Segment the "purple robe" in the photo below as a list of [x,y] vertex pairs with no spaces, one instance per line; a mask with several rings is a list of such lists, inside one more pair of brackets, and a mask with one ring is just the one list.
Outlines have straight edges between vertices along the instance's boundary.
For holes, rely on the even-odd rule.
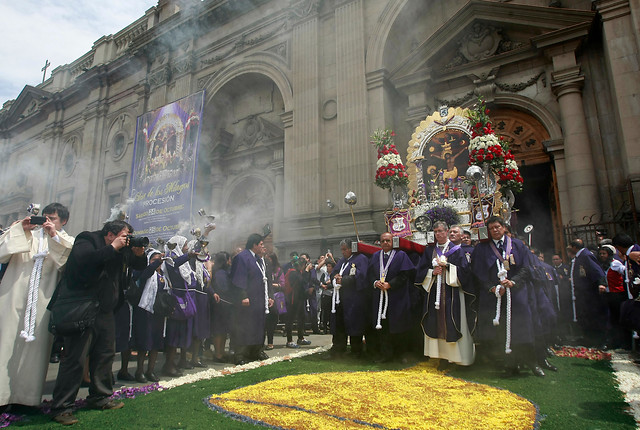
[[[186,348],[191,347],[193,327],[193,317],[185,320],[179,320],[168,318],[166,328],[166,345],[173,347]],[[185,254],[174,259],[174,266],[166,265],[167,269],[167,275],[171,284],[171,294],[180,297],[184,297],[188,294],[186,291],[186,281],[180,276],[179,266],[188,262],[189,254]],[[188,286],[190,290],[195,287],[195,279],[192,275],[191,284]]]
[[[475,294],[472,282],[470,281],[469,264],[463,248],[459,247],[446,257],[449,264],[456,266],[457,274],[461,287],[451,287],[442,278],[441,300],[440,311],[435,309],[436,294],[437,288],[434,281],[429,293],[424,297],[423,314],[421,324],[423,331],[428,337],[436,339],[444,335],[444,339],[449,342],[457,342],[462,336],[461,329],[461,302],[459,294],[459,288],[465,293],[466,319],[470,334],[474,332],[477,317],[472,305],[475,300]],[[418,266],[416,277],[416,286],[422,289],[422,283],[429,271],[433,267],[432,262],[436,252],[436,245],[431,245],[425,249]],[[450,243],[449,252],[455,246]]]
[[531,254],[531,261],[534,269],[533,282],[529,289],[530,298],[530,302],[535,310],[533,314],[534,329],[537,336],[545,335],[549,335],[556,326],[557,318],[556,310],[557,302],[557,296],[555,290],[554,270],[551,266],[538,259],[535,255]]
[[[476,339],[481,340],[499,340],[499,330],[504,331],[506,326],[506,293],[503,297],[500,324],[497,328],[493,324],[496,312],[496,295],[489,290],[499,284],[497,265],[498,258],[492,249],[492,241],[478,243],[471,256],[471,269],[477,280],[478,310],[478,327]],[[526,344],[534,344],[534,334],[532,318],[532,309],[529,303],[529,288],[531,273],[531,267],[530,252],[520,240],[512,238],[512,254],[516,263],[510,265],[507,278],[517,284],[511,290],[512,317],[511,322],[511,345]]]
[[212,283],[214,292],[218,294],[221,300],[217,303],[213,304],[211,324],[211,331],[214,336],[226,336],[231,330],[233,310],[233,301],[231,289],[231,284],[227,270],[223,269],[219,269],[214,272]]
[[[388,306],[386,316],[389,326],[389,333],[393,334],[406,332],[411,328],[413,320],[411,310],[411,291],[414,275],[415,267],[405,252],[397,249],[394,257],[389,264],[385,279],[392,287],[388,290]],[[381,290],[372,286],[374,282],[380,279],[380,256],[383,250],[374,253],[369,263],[369,288],[373,288],[371,311],[372,315],[373,326],[375,327],[377,320]]]
[[[239,346],[262,345],[265,331],[265,295],[263,275],[259,268],[256,257],[246,248],[232,260],[231,277],[234,292],[235,314],[235,323],[236,335],[234,339],[235,344]],[[241,301],[245,298],[249,298],[250,306],[242,306]]]
[[[351,336],[359,336],[363,335],[370,324],[370,304],[371,288],[367,281],[368,259],[365,255],[359,254],[352,254],[342,275],[342,286],[340,289],[340,304],[335,312],[339,312],[342,308],[346,335]],[[337,262],[332,274],[332,278],[339,273],[342,266],[347,260],[343,257]],[[331,327],[332,334],[335,334],[336,321],[337,315],[332,313],[331,323]],[[354,276],[349,275],[352,265],[355,265],[356,272]]]
[[599,285],[607,285],[605,274],[595,257],[587,248],[582,248],[578,253],[573,264],[573,268],[572,277],[574,284],[575,301],[578,324],[584,329],[604,332],[606,330],[608,318],[608,308],[602,296],[599,291]]

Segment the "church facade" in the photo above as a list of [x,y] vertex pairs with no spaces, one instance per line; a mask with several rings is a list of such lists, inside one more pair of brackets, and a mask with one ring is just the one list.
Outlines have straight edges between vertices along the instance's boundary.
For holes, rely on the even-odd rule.
[[516,199],[520,229],[531,222],[547,240],[541,247],[561,249],[563,242],[562,228],[603,214],[636,213],[634,194],[640,197],[640,5],[630,0],[527,0],[513,1],[451,0],[159,0],[145,15],[116,34],[100,38],[82,58],[53,70],[50,78],[36,87],[26,86],[17,98],[4,104],[0,115],[0,223],[6,225],[23,216],[29,203],[58,201],[71,207],[70,233],[99,228],[114,205],[128,198],[137,116],[204,89],[205,93],[195,204],[218,216],[213,248],[217,250],[243,244],[248,235],[271,223],[273,244],[283,255],[293,249],[337,253],[337,241],[354,234],[352,215],[343,197],[350,190],[358,196],[354,211],[360,238],[372,238],[387,228],[382,213],[390,204],[389,194],[374,185],[376,152],[368,137],[378,128],[392,128],[401,154],[405,153],[415,127],[440,106],[471,107],[480,95],[487,103],[497,132],[507,137],[525,178],[525,192]]

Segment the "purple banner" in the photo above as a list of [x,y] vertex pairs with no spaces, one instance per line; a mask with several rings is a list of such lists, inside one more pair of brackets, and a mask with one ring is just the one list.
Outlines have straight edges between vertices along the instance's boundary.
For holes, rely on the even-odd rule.
[[130,194],[135,201],[129,209],[129,221],[135,230],[135,234],[149,237],[152,243],[158,238],[167,240],[190,221],[195,184],[198,149],[204,100],[204,90],[138,117],[132,171],[131,190]]

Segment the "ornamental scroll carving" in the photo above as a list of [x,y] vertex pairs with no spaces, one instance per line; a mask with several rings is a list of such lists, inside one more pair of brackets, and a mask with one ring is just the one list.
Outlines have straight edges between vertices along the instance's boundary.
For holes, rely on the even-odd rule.
[[457,43],[458,47],[457,53],[441,70],[446,71],[460,65],[488,58],[496,55],[523,47],[525,43],[510,40],[504,33],[502,29],[476,22],[472,26],[469,30],[464,33]]

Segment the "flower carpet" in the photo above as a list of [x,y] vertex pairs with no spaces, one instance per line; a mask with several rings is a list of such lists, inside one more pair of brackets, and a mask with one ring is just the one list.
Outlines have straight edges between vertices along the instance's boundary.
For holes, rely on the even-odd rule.
[[508,391],[451,377],[437,370],[433,360],[404,370],[369,372],[330,372],[326,373],[288,376],[233,390],[223,394],[211,396],[208,401],[211,408],[241,420],[279,428],[294,429],[363,429],[367,428],[390,429],[450,429],[454,428],[473,429],[530,429],[534,427],[536,416],[536,407],[529,401]]

